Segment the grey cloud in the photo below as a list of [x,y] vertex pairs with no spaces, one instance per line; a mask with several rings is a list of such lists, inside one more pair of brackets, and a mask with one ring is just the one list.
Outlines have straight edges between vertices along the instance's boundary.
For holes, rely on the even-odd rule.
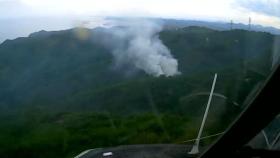
[[278,17],[280,18],[280,0],[239,0],[235,3],[239,6],[245,9],[255,12],[271,16]]

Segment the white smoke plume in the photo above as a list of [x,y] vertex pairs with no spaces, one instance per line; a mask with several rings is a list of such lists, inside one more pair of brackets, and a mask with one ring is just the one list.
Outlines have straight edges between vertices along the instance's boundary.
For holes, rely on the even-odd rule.
[[176,59],[174,59],[169,50],[162,42],[159,38],[159,33],[162,29],[162,25],[158,22],[154,22],[150,20],[138,20],[127,20],[123,21],[118,24],[119,28],[117,29],[112,29],[112,36],[118,41],[116,42],[124,41],[125,44],[121,44],[113,49],[112,53],[115,59],[117,65],[126,65],[128,64],[145,71],[148,74],[155,76],[162,76],[160,75],[168,76],[172,76],[180,74],[178,70],[178,63]]

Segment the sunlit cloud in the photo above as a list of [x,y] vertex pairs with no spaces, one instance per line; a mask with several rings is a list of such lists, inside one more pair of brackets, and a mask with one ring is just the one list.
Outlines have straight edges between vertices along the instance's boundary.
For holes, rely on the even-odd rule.
[[239,0],[235,3],[244,9],[258,13],[264,14],[268,16],[274,16],[278,18],[280,18],[280,0]]
[[280,0],[167,0],[102,0],[104,1],[96,0],[0,0],[0,18],[9,17],[15,17],[28,16],[32,17],[45,16],[91,16],[111,16],[154,17],[173,18],[214,21],[228,21],[233,20],[236,22],[247,23],[250,16],[253,20],[254,24],[259,24],[267,26],[272,26],[280,28]]
[[260,24],[266,26],[271,26],[275,27],[280,28],[280,0],[236,0],[235,2],[234,0],[233,6],[236,10],[240,10],[238,11],[244,14],[239,16],[241,17],[240,18],[244,17],[246,15],[252,18],[254,24]]

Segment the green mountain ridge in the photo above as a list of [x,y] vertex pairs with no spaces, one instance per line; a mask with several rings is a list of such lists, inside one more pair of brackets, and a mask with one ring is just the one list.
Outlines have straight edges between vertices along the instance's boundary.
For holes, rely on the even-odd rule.
[[[95,39],[99,39],[104,29],[99,28],[91,30],[87,29],[82,31],[89,32],[90,38],[86,40],[81,40],[76,36],[75,29],[67,30],[60,32],[41,32],[30,35],[28,38],[22,38],[11,41],[7,41],[0,45],[0,86],[3,91],[7,90],[11,95],[5,98],[13,97],[10,100],[17,100],[12,93],[16,93],[16,96],[24,95],[19,100],[23,98],[49,96],[45,100],[59,99],[77,91],[90,87],[108,85],[135,78],[148,76],[143,72],[136,70],[130,74],[125,70],[115,69],[113,58],[109,50],[95,41]],[[266,33],[250,32],[238,30],[230,31],[216,31],[198,27],[189,27],[177,30],[164,30],[160,33],[160,37],[165,45],[170,49],[172,54],[179,61],[179,71],[188,76],[196,73],[213,72],[222,71],[227,68],[240,69],[245,66],[243,62],[249,62],[260,56],[266,55],[261,62],[270,62],[271,58],[267,53],[272,51],[272,43],[274,36]],[[251,68],[249,64],[246,68]],[[1,96],[7,94],[3,92]],[[100,36],[95,38],[96,35]]]
[[[124,28],[115,27],[107,29],[103,28],[90,29],[76,28],[69,30],[50,32],[42,31],[32,34],[28,37],[5,41],[0,46],[0,128],[0,157],[53,157],[71,157],[84,150],[91,148],[115,146],[125,144],[178,143],[195,137],[206,105],[214,74],[218,72],[218,78],[215,93],[225,97],[214,97],[203,135],[217,133],[223,131],[243,109],[253,89],[259,86],[267,77],[271,69],[274,46],[278,44],[280,37],[266,33],[239,30],[225,31],[217,31],[199,27],[189,27],[178,29],[163,29],[158,36],[171,52],[174,58],[178,60],[178,68],[181,74],[170,77],[161,76],[157,77],[149,76],[144,72],[129,65],[122,67],[117,67],[111,52],[121,41],[113,42],[108,32]],[[201,143],[205,145],[211,143],[213,138]],[[108,39],[108,45],[103,44]]]

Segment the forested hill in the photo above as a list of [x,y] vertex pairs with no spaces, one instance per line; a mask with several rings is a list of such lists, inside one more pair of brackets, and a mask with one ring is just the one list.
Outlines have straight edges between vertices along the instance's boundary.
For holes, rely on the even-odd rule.
[[[78,28],[69,30],[53,32],[40,31],[32,34],[26,38],[20,38],[13,40],[7,40],[0,45],[0,86],[1,90],[0,95],[0,103],[1,107],[18,106],[22,104],[54,104],[63,102],[67,98],[71,98],[78,93],[86,93],[89,91],[94,91],[98,92],[102,89],[130,84],[136,86],[133,82],[141,79],[147,80],[168,80],[163,77],[155,78],[149,76],[140,70],[123,67],[116,67],[110,49],[104,45],[100,44],[100,40],[107,36],[105,28],[97,28],[92,30],[81,28]],[[174,58],[178,60],[179,70],[183,75],[169,78],[169,80],[186,77],[197,79],[195,75],[200,74],[206,77],[199,78],[200,81],[209,80],[214,72],[220,72],[225,71],[231,80],[237,79],[241,75],[245,75],[249,71],[264,75],[268,73],[271,67],[272,53],[277,44],[279,37],[266,33],[243,31],[244,30],[220,31],[216,31],[200,27],[188,27],[180,29],[171,29],[160,31],[160,38],[163,42],[170,50]],[[77,103],[85,99],[83,95],[79,95]],[[114,29],[123,29],[121,28],[111,28]]]
[[[121,26],[107,29],[103,28],[90,29],[82,28],[53,32],[40,31],[32,34],[28,37],[5,41],[0,46],[0,157],[7,158],[27,157],[32,158],[50,158],[73,157],[86,149],[115,146],[126,144],[176,143],[195,138],[206,105],[214,74],[218,74],[217,84],[203,135],[206,136],[224,131],[233,120],[242,110],[250,98],[267,77],[271,70],[272,65],[279,53],[280,37],[266,33],[245,31],[243,30],[217,31],[201,27],[171,28],[165,29],[151,37],[160,40],[170,50],[172,58],[178,61],[178,74],[171,76],[157,76],[149,75],[129,62],[124,65],[118,65],[114,49],[127,44],[131,38],[120,38],[124,41],[114,40],[109,32],[113,31],[117,32],[127,28]],[[206,145],[212,142],[213,138],[204,141],[200,144]]]

